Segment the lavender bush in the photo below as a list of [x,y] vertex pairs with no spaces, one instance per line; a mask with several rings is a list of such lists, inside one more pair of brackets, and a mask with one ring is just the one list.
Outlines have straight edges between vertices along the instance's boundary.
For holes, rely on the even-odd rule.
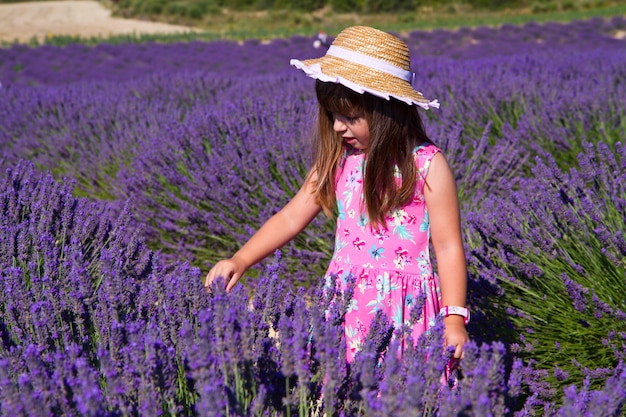
[[350,367],[345,364],[341,326],[343,304],[319,290],[319,279],[332,249],[333,222],[320,217],[275,259],[252,271],[245,285],[228,295],[216,288],[211,297],[201,285],[202,276],[214,261],[230,254],[295,192],[307,170],[315,103],[312,82],[288,67],[289,58],[319,56],[309,38],[295,37],[265,45],[257,41],[129,45],[14,47],[0,50],[0,166],[3,170],[0,254],[0,415],[404,415],[603,416],[624,415],[625,281],[624,215],[626,211],[624,138],[625,42],[614,36],[626,26],[624,18],[555,24],[409,33],[405,38],[413,51],[418,86],[443,103],[442,109],[425,113],[428,133],[449,157],[459,184],[470,270],[471,336],[455,389],[442,384],[440,377],[448,356],[440,350],[441,325],[397,358],[397,339],[380,316],[365,349]]
[[173,416],[181,406],[176,394],[177,381],[185,381],[177,351],[177,328],[183,320],[193,316],[209,303],[197,279],[198,271],[181,264],[167,267],[158,261],[158,256],[147,249],[140,238],[140,232],[130,226],[130,217],[126,211],[113,222],[108,205],[72,197],[72,182],[56,183],[49,174],[36,172],[32,163],[20,162],[15,168],[7,171],[2,179],[2,226],[0,326],[1,336],[0,352],[2,373],[1,415],[156,415],[158,410],[168,410]]
[[[56,184],[48,174],[35,172],[33,164],[22,162],[4,175],[2,201],[2,305],[0,359],[0,415],[77,415],[312,415],[320,410],[351,415],[369,415],[369,409],[385,414],[409,391],[385,391],[380,384],[407,378],[413,386],[427,388],[427,404],[406,399],[411,410],[435,411],[446,400],[454,398],[463,407],[470,402],[471,390],[442,390],[439,378],[447,357],[440,349],[441,325],[407,355],[407,363],[391,362],[401,373],[385,373],[375,365],[384,349],[395,349],[383,335],[389,332],[386,318],[381,316],[368,346],[351,367],[346,367],[340,318],[347,302],[326,293],[319,306],[308,307],[301,295],[283,288],[279,263],[269,268],[252,302],[242,286],[229,295],[217,286],[211,296],[200,287],[199,271],[180,264],[163,265],[157,254],[146,249],[124,217],[110,221],[105,205],[71,197],[71,183]],[[499,403],[506,394],[494,378],[502,362],[501,356],[469,347],[467,369],[487,367],[478,377],[466,376],[461,384],[478,383],[498,393]],[[369,401],[380,390],[386,394],[378,405]],[[324,304],[331,319],[324,317]]]
[[[316,415],[471,415],[507,415],[520,396],[524,369],[516,364],[506,377],[503,344],[468,344],[462,369],[453,388],[442,384],[441,375],[451,352],[441,350],[442,322],[414,345],[410,344],[401,359],[391,352],[397,351],[402,332],[391,342],[392,329],[384,316],[378,316],[362,352],[350,366],[346,366],[341,319],[349,300],[331,291],[319,292],[318,304],[307,306],[302,295],[284,288],[279,252],[275,264],[270,264],[252,300],[241,285],[228,295],[218,285],[211,296],[200,287],[199,271],[180,264],[162,265],[157,254],[144,248],[124,219],[108,220],[105,206],[70,196],[71,184],[56,184],[48,174],[36,172],[30,163],[21,163],[4,177],[2,242],[16,242],[3,247],[2,304],[1,415]],[[552,415],[569,415],[572,409],[617,413],[624,404],[619,394],[626,386],[623,370],[609,378],[606,387],[594,390],[586,383],[581,389],[567,388],[563,406],[554,408]],[[19,244],[34,229],[50,239],[31,243],[27,250],[19,250]],[[47,253],[42,266],[37,270],[40,253]]]
[[[586,152],[580,154],[578,167],[563,173],[549,155],[537,162],[534,168],[535,177],[519,179],[509,183],[511,191],[507,197],[493,196],[482,202],[480,211],[467,212],[469,228],[470,264],[483,279],[500,284],[502,297],[495,307],[506,311],[517,329],[521,329],[518,342],[512,345],[513,352],[526,359],[537,380],[533,392],[540,397],[553,399],[554,388],[585,380],[593,387],[603,384],[607,377],[619,372],[625,358],[626,334],[626,300],[623,296],[626,292],[626,251],[624,214],[626,210],[626,153],[620,142],[612,149],[601,142],[586,144]],[[537,357],[550,357],[550,364],[538,362]],[[624,393],[615,393],[621,398]]]

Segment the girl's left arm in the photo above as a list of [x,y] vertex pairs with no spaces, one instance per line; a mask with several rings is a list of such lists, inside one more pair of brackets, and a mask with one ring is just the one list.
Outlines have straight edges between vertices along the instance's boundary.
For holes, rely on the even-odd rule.
[[[436,258],[441,288],[442,306],[466,306],[467,286],[467,275],[466,260],[462,241],[460,219],[460,211],[456,186],[453,174],[443,154],[439,151],[432,159],[425,181],[424,194],[429,216],[431,228],[431,239]],[[461,357],[463,346],[469,339],[465,326],[463,317],[458,315],[451,315],[444,318],[445,329],[444,336],[448,346],[455,346],[455,358]]]

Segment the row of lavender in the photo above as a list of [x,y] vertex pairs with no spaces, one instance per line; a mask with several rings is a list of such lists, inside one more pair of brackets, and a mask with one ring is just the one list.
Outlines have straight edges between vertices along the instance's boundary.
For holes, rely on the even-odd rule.
[[[2,415],[86,414],[101,415],[205,414],[208,409],[223,415],[312,414],[320,408],[332,415],[416,415],[461,413],[483,415],[527,414],[542,407],[547,415],[617,415],[624,410],[625,277],[624,216],[626,212],[624,130],[625,44],[612,37],[624,19],[557,25],[562,36],[550,42],[555,25],[527,27],[532,41],[512,37],[510,26],[478,42],[458,43],[451,56],[420,56],[448,39],[478,39],[486,29],[412,36],[419,85],[443,103],[443,109],[427,113],[430,135],[445,149],[457,174],[462,199],[470,267],[473,344],[464,363],[460,389],[441,392],[433,382],[445,360],[421,345],[400,363],[389,357],[377,368],[377,356],[390,341],[383,325],[354,368],[337,366],[338,320],[323,322],[316,301],[310,310],[285,283],[314,290],[332,246],[332,223],[321,218],[283,252],[281,272],[272,267],[255,287],[254,310],[248,311],[245,290],[209,299],[199,284],[202,273],[185,262],[205,268],[232,251],[294,192],[307,169],[307,149],[314,105],[311,81],[263,56],[284,58],[320,54],[300,39],[265,44],[217,44],[209,71],[198,71],[199,56],[185,57],[190,44],[141,46],[162,62],[131,61],[136,45],[106,47],[109,60],[121,70],[103,81],[56,78],[45,57],[52,57],[72,74],[75,47],[0,51],[2,68],[23,66],[0,90],[0,139],[5,182],[3,186],[1,340]],[[60,185],[21,160],[29,160],[44,171],[73,178],[77,183]],[[253,68],[225,69],[244,48]],[[269,325],[280,333],[280,342],[270,337]],[[72,193],[100,201],[76,200]],[[41,68],[36,78],[25,68]],[[562,49],[576,40],[577,49]]]
[[378,316],[363,349],[350,366],[345,366],[341,319],[350,297],[337,295],[338,304],[328,302],[334,294],[318,292],[312,308],[306,303],[304,291],[292,292],[284,286],[279,253],[267,269],[251,301],[242,286],[227,295],[218,287],[211,296],[202,287],[198,270],[183,263],[165,264],[156,253],[146,248],[126,209],[115,221],[109,220],[110,204],[72,197],[72,182],[61,183],[24,160],[5,173],[2,183],[2,273],[0,345],[0,416],[51,416],[264,415],[413,416],[485,416],[534,415],[538,406],[545,409],[545,416],[596,416],[621,415],[626,389],[626,372],[621,366],[604,376],[605,386],[594,390],[587,379],[578,389],[573,385],[563,390],[560,406],[534,393],[527,399],[524,388],[533,378],[526,363],[510,354],[501,342],[466,345],[461,374],[452,389],[442,383],[441,376],[451,352],[442,352],[442,322],[438,322],[429,335],[422,338],[399,359],[394,353],[403,334],[400,329],[395,336],[386,318]]
[[[271,73],[288,69],[289,59],[294,57],[305,58],[318,56],[321,50],[313,48],[313,38],[295,36],[289,39],[275,39],[266,44],[254,39],[246,41],[239,45],[233,41],[193,42],[172,44],[138,43],[117,46],[104,43],[93,47],[77,44],[60,47],[47,45],[36,48],[16,45],[5,49],[0,49],[0,84],[62,84],[80,81],[102,80],[123,81],[154,73],[175,73],[183,71],[197,71],[227,74],[234,77],[245,78],[261,73]],[[526,50],[550,50],[556,47],[564,51],[573,51],[597,48],[621,48],[623,35],[626,30],[626,18],[619,16],[610,19],[595,18],[567,23],[530,23],[520,26],[508,24],[498,27],[462,28],[456,31],[438,30],[431,31],[415,30],[401,36],[418,55],[426,57],[440,56],[466,59],[515,55]]]

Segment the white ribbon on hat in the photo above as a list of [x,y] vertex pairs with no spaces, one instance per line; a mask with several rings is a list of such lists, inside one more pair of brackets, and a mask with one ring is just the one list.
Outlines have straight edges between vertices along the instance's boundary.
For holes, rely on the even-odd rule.
[[[427,110],[431,107],[439,108],[440,104],[437,99],[432,100],[428,102],[417,101],[409,97],[404,97],[395,95],[365,87],[340,76],[331,76],[323,73],[320,61],[314,64],[308,65],[301,61],[296,59],[291,59],[290,64],[304,71],[307,76],[325,82],[330,82],[339,83],[361,94],[367,92],[373,95],[389,100],[391,96],[410,105],[415,105],[423,108]],[[413,86],[415,73],[410,71],[405,70],[387,62],[359,53],[347,50],[343,48],[331,45],[327,54],[361,64],[407,81]],[[421,95],[422,93],[418,91],[416,92]]]
[[366,66],[412,83],[414,77],[414,73],[406,70],[382,60],[357,52],[333,45],[331,45],[326,54],[332,56],[350,61],[362,65]]

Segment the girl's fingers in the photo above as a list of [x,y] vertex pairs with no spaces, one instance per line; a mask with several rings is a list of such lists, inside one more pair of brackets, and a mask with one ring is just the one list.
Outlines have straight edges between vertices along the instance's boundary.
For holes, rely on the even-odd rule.
[[216,278],[217,277],[221,276],[225,276],[221,270],[220,266],[216,266],[208,273],[205,279],[205,284],[204,282],[205,287],[210,287]]
[[236,273],[233,268],[226,266],[220,265],[216,265],[207,275],[205,279],[204,286],[210,288],[213,284],[216,279],[223,278],[224,280],[224,287],[228,293],[234,286],[238,280],[240,274]]
[[463,355],[463,349],[464,343],[460,343],[448,342],[446,340],[446,345],[449,350],[452,347],[454,347],[454,354],[453,352],[452,358],[457,359],[457,360],[462,359]]
[[208,287],[212,284],[216,277],[217,276],[219,276],[219,272],[217,272],[215,268],[208,273],[205,279],[205,286]]
[[454,358],[459,360],[462,358],[463,354],[463,345],[459,344],[457,344],[455,349]]
[[226,290],[228,292],[230,292],[237,282],[239,278],[239,274],[235,273],[234,273],[230,275],[230,279],[227,281]]

